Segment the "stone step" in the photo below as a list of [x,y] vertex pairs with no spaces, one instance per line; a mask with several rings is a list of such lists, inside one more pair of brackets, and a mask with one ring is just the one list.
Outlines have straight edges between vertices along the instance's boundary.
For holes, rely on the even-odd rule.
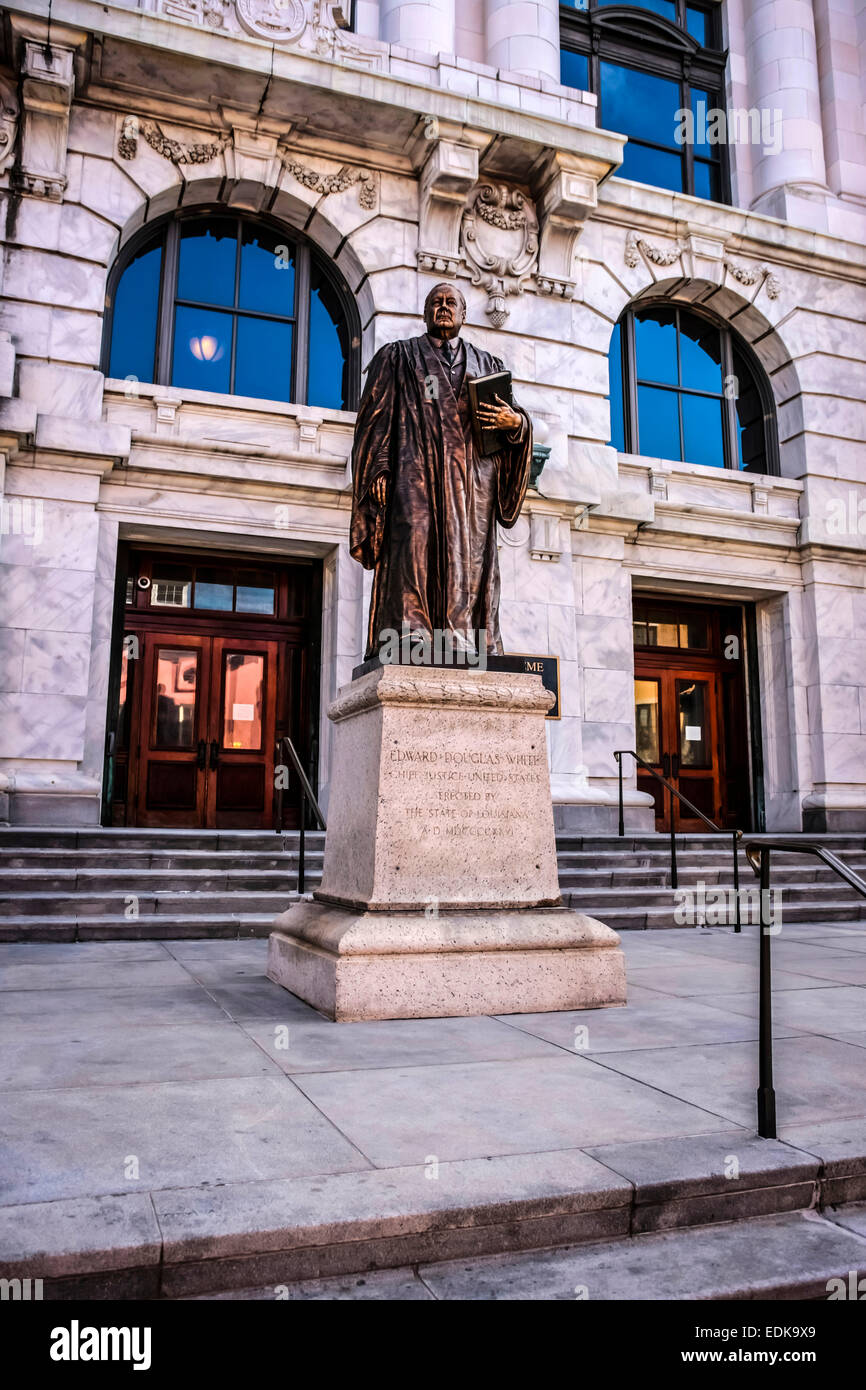
[[[0,902],[0,921],[5,917],[24,918],[33,915],[44,917],[56,916],[97,917],[101,915],[122,915],[125,907],[133,907],[123,901],[131,896],[136,898],[135,911],[139,917],[193,913],[203,916],[211,912],[224,915],[227,901],[226,893],[170,892],[135,895],[125,894],[119,891],[104,894],[90,893],[72,897],[62,897],[32,892],[28,894],[7,894]],[[270,910],[274,917],[283,911],[294,889],[288,885],[279,892],[241,892],[233,896],[232,902],[238,912],[262,914]]]
[[[74,869],[53,871],[28,869],[0,874],[0,892],[5,896],[27,893],[110,893],[121,896],[132,893],[161,894],[168,891],[189,892],[281,892],[287,887],[293,887],[297,877],[297,865],[287,865],[275,870],[248,869],[227,871],[217,868],[179,871],[161,867],[150,869]],[[305,871],[311,881],[321,878],[321,864],[316,868],[307,864]]]
[[[84,941],[155,940],[267,937],[273,928],[274,913],[226,912],[224,905],[220,913],[145,915],[132,919],[119,915],[87,915],[0,917],[0,942],[33,941],[69,942]],[[297,894],[286,894],[284,908],[297,900]]]
[[[607,904],[596,899],[593,915],[599,915],[605,924],[617,931],[672,928],[682,930],[684,925],[674,920],[674,903],[657,907],[626,907]],[[786,904],[783,909],[783,920],[786,925],[799,923],[866,922],[866,899],[857,902],[821,901],[817,903]],[[581,911],[590,912],[585,900],[573,901],[575,895],[567,894],[566,899],[567,905]]]
[[[827,1281],[866,1263],[862,1207],[866,1169],[861,1137],[848,1147],[843,1164],[822,1161],[814,1152],[740,1133],[609,1146],[589,1153],[576,1149],[440,1162],[436,1182],[426,1180],[424,1166],[394,1167],[150,1192],[145,1214],[140,1193],[40,1202],[0,1208],[0,1276],[44,1276],[46,1298],[181,1298],[236,1290],[241,1298],[303,1280],[422,1267],[424,1280],[437,1281],[443,1297],[490,1298],[531,1297],[573,1300],[582,1286],[589,1298],[690,1297],[827,1297]],[[739,1166],[735,1180],[725,1171],[733,1137]],[[519,1285],[503,1268],[507,1262],[520,1268]]]
[[[571,1301],[580,1297],[594,1302],[681,1301],[824,1301],[841,1287],[851,1297],[851,1276],[846,1261],[859,1273],[866,1263],[866,1210],[860,1205],[826,1214],[800,1213],[596,1242],[591,1245],[487,1256],[295,1282],[280,1289],[280,1297],[293,1301]],[[701,1365],[723,1364],[743,1346],[739,1338],[727,1342],[707,1336],[703,1341],[683,1337],[682,1355]],[[190,1301],[275,1300],[274,1285],[187,1296]],[[751,1348],[775,1360],[763,1363],[777,1365],[792,1342],[781,1340],[775,1345],[762,1338]],[[806,1341],[797,1341],[797,1354],[809,1353]]]

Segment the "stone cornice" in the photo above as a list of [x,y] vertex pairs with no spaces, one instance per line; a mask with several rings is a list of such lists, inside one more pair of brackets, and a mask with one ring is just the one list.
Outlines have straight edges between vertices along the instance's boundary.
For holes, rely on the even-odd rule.
[[[521,142],[538,152],[548,148],[580,155],[598,165],[599,178],[620,163],[624,136],[459,93],[386,71],[371,71],[350,63],[277,46],[251,36],[215,35],[212,31],[167,16],[91,0],[51,0],[52,23],[71,25],[94,36],[95,51],[84,94],[90,84],[101,101],[114,82],[126,91],[127,103],[138,92],[154,95],[153,79],[136,86],[120,62],[116,75],[110,69],[119,43],[182,57],[186,79],[197,63],[228,68],[259,79],[252,110],[267,88],[267,111],[258,113],[264,118],[279,119],[279,97],[292,87],[316,89],[315,109],[321,113],[331,92],[343,122],[330,133],[358,138],[351,108],[359,101],[382,108],[382,149],[392,149],[408,137],[407,123],[413,124],[418,115],[437,118],[511,142]],[[14,27],[27,29],[47,20],[50,0],[30,0],[27,4],[7,7]],[[181,104],[202,106],[188,96],[189,82],[169,91],[167,70],[165,94]],[[111,53],[97,41],[102,35],[116,41]],[[295,97],[295,110],[305,110]]]
[[414,706],[483,711],[492,708],[545,714],[553,702],[552,693],[541,685],[540,677],[527,675],[477,670],[432,668],[394,665],[374,670],[340,691],[328,711],[329,720],[336,722],[382,705]]
[[789,266],[813,273],[822,273],[851,281],[866,281],[866,246],[821,232],[793,226],[786,222],[741,208],[710,203],[690,196],[641,186],[639,206],[635,202],[633,184],[613,177],[606,181],[599,193],[599,204],[593,218],[632,230],[638,226],[642,232],[685,243],[693,236],[714,238],[724,243],[726,253],[734,258],[747,257],[769,262],[771,267]]

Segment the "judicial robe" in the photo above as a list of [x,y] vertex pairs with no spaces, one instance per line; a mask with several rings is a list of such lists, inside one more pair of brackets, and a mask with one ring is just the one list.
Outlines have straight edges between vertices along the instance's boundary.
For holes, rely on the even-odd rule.
[[[352,457],[353,503],[350,536],[350,554],[366,568],[374,570],[366,657],[377,654],[384,630],[401,632],[403,624],[430,637],[437,631],[451,633],[475,646],[477,632],[486,631],[488,652],[502,652],[498,615],[500,590],[496,526],[512,527],[518,518],[528,484],[532,449],[531,421],[516,403],[514,408],[523,417],[521,429],[501,435],[502,449],[484,458],[473,445],[467,379],[504,370],[501,360],[463,339],[466,366],[461,383],[454,383],[437,348],[426,335],[385,345],[372,359],[357,419]],[[383,474],[389,479],[386,509],[380,508],[372,495],[373,484]]]

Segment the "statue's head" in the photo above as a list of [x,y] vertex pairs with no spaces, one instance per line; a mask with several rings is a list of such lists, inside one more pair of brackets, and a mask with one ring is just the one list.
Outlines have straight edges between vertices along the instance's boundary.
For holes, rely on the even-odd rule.
[[438,338],[449,339],[458,334],[465,320],[466,312],[466,301],[461,291],[453,284],[442,282],[433,287],[425,300],[424,311],[425,323],[428,333]]

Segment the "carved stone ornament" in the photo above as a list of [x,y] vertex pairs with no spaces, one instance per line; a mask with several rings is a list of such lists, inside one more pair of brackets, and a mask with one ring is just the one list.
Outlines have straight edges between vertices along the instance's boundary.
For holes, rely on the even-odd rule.
[[235,0],[235,9],[241,25],[249,33],[257,37],[280,42],[290,42],[300,37],[307,25],[307,14],[302,0]]
[[768,298],[775,300],[778,296],[781,288],[779,280],[769,269],[766,265],[760,264],[756,266],[745,266],[726,259],[724,263],[726,271],[740,284],[746,287],[751,287],[757,285],[760,289],[762,282],[766,290]]
[[323,195],[344,191],[356,183],[358,187],[358,200],[361,207],[370,210],[375,208],[377,197],[376,180],[374,172],[368,169],[345,165],[336,173],[322,174],[286,154],[282,158],[283,168],[306,187]]
[[625,253],[625,263],[630,268],[635,268],[640,263],[641,255],[655,266],[666,267],[671,265],[681,258],[683,249],[678,242],[672,249],[663,250],[633,232],[629,232],[626,240]]
[[488,296],[487,313],[495,327],[502,327],[508,316],[507,297],[522,293],[527,282],[537,269],[539,240],[537,216],[531,199],[519,189],[483,181],[472,191],[461,223],[461,247],[471,274],[472,283],[484,287]]
[[126,160],[131,160],[137,155],[139,131],[139,122],[137,117],[133,115],[128,115],[123,118],[118,139],[118,156]]
[[0,76],[0,174],[5,173],[14,161],[16,143],[18,131],[19,107],[17,94],[13,86],[4,78]]
[[380,69],[385,65],[388,46],[377,40],[357,36],[351,30],[346,14],[349,7],[331,0],[140,0],[143,4],[171,18],[206,27],[218,34],[228,36],[247,35],[281,46],[294,45],[304,52],[333,60],[344,59],[365,68]]
[[[151,148],[175,165],[208,163],[223,151],[227,143],[227,137],[220,137],[215,141],[188,144],[170,137],[165,134],[157,123],[151,120],[143,120],[138,125],[139,133]],[[123,156],[131,159],[130,153]],[[121,137],[123,140],[123,127]]]

